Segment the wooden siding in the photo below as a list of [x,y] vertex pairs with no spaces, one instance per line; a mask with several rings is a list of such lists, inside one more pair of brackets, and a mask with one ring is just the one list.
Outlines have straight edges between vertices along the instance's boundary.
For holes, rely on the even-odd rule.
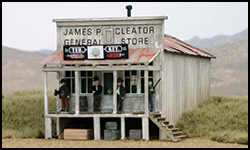
[[166,117],[172,124],[176,124],[178,120],[181,116],[185,110],[197,107],[199,103],[209,97],[210,93],[210,75],[211,63],[210,58],[198,57],[184,55],[171,53],[165,53],[164,57],[166,65],[163,65],[163,73],[165,80],[162,81],[165,83],[161,86],[167,91],[161,91],[167,94],[162,94],[163,96],[162,100],[164,105],[162,105],[162,115]]

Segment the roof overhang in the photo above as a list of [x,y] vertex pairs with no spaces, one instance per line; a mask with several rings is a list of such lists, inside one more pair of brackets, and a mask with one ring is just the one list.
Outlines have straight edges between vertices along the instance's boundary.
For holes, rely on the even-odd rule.
[[178,39],[177,38],[167,34],[165,34],[164,37],[164,51],[167,52],[183,54],[195,56],[210,58],[216,58],[215,56],[197,48]]
[[136,49],[129,49],[129,55],[128,59],[113,59],[93,60],[64,60],[64,55],[62,50],[58,50],[53,53],[44,60],[41,63],[43,72],[45,70],[49,70],[49,68],[53,68],[57,70],[61,70],[62,68],[66,68],[69,66],[75,66],[75,70],[81,66],[92,70],[97,69],[96,66],[101,66],[103,70],[107,65],[106,70],[107,69],[113,66],[117,66],[116,70],[122,69],[122,66],[128,68],[133,66],[137,67],[142,68],[148,67],[148,64],[152,62],[158,55],[160,53],[160,49],[158,48],[138,48]]

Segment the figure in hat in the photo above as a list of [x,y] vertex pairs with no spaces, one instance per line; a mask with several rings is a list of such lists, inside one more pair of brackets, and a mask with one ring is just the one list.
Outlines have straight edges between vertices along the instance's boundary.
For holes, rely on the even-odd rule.
[[150,79],[150,81],[148,81],[148,97],[150,104],[150,112],[152,112],[154,108],[153,99],[153,95],[155,92],[154,85],[153,87],[153,83]]
[[122,78],[118,78],[117,81],[117,86],[118,84],[117,89],[117,110],[122,111],[123,107],[123,101],[125,96],[126,90],[124,86],[122,85],[123,79]]
[[94,78],[94,85],[92,87],[92,92],[94,95],[94,111],[100,111],[99,107],[100,107],[101,100],[101,96],[100,95],[102,91],[102,87],[99,83],[99,79],[96,75]]
[[[58,92],[56,93],[59,94],[59,98],[61,99],[62,107],[61,111],[65,111],[65,108],[67,112],[68,110],[69,112],[69,101],[68,101],[69,99],[70,91],[68,87],[66,85],[66,81],[65,79],[61,79],[60,81],[61,87],[60,87]],[[65,107],[66,104],[66,108]]]

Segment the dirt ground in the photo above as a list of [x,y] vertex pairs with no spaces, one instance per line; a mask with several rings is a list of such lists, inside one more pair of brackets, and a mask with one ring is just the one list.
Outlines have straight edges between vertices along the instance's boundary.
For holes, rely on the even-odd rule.
[[109,141],[101,140],[97,141],[91,140],[82,140],[84,141],[74,140],[52,139],[48,139],[28,138],[3,138],[2,141],[2,148],[248,148],[248,145],[239,144],[233,143],[222,143],[214,141],[209,140],[211,139],[205,138],[188,138],[182,141],[178,142],[165,141],[157,140],[144,141],[142,140],[137,141],[125,139],[126,140],[121,140]]

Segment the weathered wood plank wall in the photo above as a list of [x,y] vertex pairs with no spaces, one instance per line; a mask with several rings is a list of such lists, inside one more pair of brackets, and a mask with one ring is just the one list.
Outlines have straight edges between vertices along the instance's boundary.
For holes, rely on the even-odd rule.
[[162,113],[172,124],[176,124],[178,120],[181,116],[185,110],[197,107],[197,105],[205,99],[209,97],[210,93],[210,81],[211,83],[210,75],[211,63],[210,58],[206,58],[191,56],[177,54],[169,53],[165,53],[164,58],[165,56],[165,61],[166,65],[163,65],[163,71],[166,79],[162,89],[165,90],[167,96],[162,98],[163,103],[167,105],[162,107]]

